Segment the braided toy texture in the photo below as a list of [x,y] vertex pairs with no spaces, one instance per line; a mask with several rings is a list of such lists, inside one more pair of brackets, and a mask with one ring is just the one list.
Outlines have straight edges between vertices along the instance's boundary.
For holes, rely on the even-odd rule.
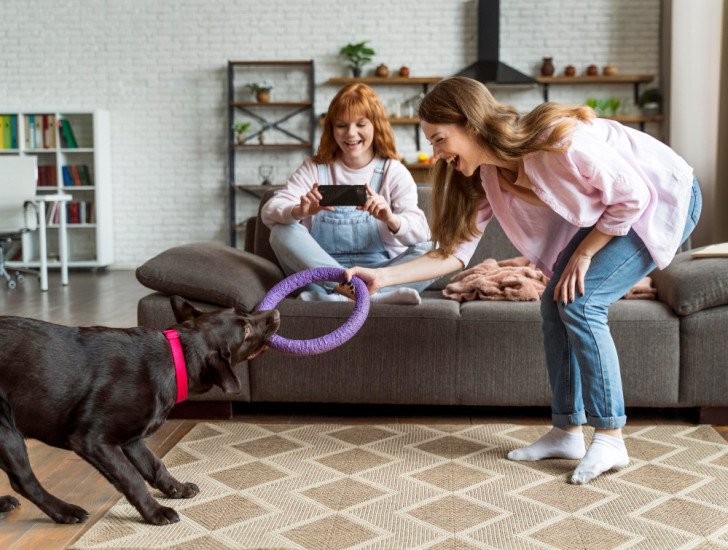
[[[354,336],[363,325],[367,317],[370,305],[369,292],[364,282],[359,277],[353,277],[352,282],[355,288],[355,305],[353,313],[345,323],[332,332],[318,338],[307,340],[289,340],[276,334],[271,337],[268,343],[270,348],[285,354],[301,356],[318,354],[326,352],[344,343]],[[277,304],[294,291],[309,284],[322,281],[343,282],[345,270],[340,268],[322,267],[302,271],[289,276],[271,288],[258,306],[257,311],[273,309]]]

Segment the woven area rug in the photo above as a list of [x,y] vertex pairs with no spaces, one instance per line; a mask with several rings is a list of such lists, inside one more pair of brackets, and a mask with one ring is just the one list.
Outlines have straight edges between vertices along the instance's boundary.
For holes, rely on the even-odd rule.
[[433,549],[661,549],[728,549],[728,444],[709,426],[671,426],[629,427],[625,430],[631,465],[600,477],[587,486],[573,486],[566,482],[577,461],[549,460],[531,464],[507,461],[506,452],[538,439],[549,428],[500,424],[443,426],[403,425],[275,425],[223,422],[198,424],[163,460],[180,481],[193,481],[202,493],[190,500],[159,500],[180,512],[181,522],[163,527],[148,526],[123,498],[72,547],[82,549],[160,548],[191,549]]

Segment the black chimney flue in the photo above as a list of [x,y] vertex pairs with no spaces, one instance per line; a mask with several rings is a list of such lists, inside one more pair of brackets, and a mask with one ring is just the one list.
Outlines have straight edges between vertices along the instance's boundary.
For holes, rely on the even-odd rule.
[[471,78],[487,84],[530,85],[537,85],[537,80],[499,61],[499,27],[500,17],[499,0],[478,0],[478,26],[477,61],[456,74]]

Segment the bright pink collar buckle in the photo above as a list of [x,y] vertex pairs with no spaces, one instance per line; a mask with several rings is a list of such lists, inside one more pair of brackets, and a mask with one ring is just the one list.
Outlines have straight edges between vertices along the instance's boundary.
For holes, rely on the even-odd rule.
[[179,339],[178,333],[174,330],[167,330],[163,332],[170,344],[174,362],[176,376],[177,392],[177,398],[176,403],[180,403],[186,399],[188,390],[186,368],[183,351]]

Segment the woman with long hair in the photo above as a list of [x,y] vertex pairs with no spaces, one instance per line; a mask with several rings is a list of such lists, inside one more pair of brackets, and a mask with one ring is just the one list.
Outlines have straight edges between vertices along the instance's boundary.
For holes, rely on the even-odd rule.
[[[398,159],[392,129],[380,100],[371,88],[363,84],[351,84],[341,89],[331,102],[325,118],[318,153],[305,161],[282,188],[262,207],[262,220],[271,230],[270,243],[285,273],[289,274],[316,267],[349,267],[356,265],[375,267],[394,265],[416,258],[431,249],[426,217],[417,204],[417,187],[411,175]],[[367,197],[364,206],[320,206],[319,185],[365,185]],[[420,293],[430,282],[410,282],[386,288],[372,296],[372,301],[385,303],[420,304]],[[312,285],[298,296],[305,300],[330,301],[347,301],[341,285],[324,283],[320,285]]]
[[[646,134],[606,119],[597,119],[590,108],[546,102],[522,117],[513,107],[498,103],[483,84],[461,76],[439,82],[423,100],[419,110],[422,128],[438,160],[433,173],[431,229],[436,248],[423,257],[401,265],[379,269],[357,267],[347,270],[347,277],[360,276],[372,292],[387,285],[438,277],[467,265],[488,222],[494,215],[515,247],[551,277],[540,301],[546,360],[552,391],[552,430],[530,446],[509,452],[508,459],[525,461],[553,458],[581,459],[570,479],[572,483],[586,483],[611,468],[626,466],[629,460],[621,432],[626,420],[618,357],[607,323],[607,308],[655,268],[665,268],[695,227],[701,211],[702,197],[691,167],[670,148]],[[595,428],[594,439],[586,452],[581,428],[585,423]]]

